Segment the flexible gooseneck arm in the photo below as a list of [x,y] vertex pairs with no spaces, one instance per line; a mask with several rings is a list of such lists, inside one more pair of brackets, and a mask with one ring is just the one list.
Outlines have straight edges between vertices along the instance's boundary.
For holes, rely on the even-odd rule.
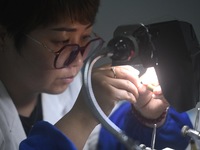
[[98,104],[94,95],[91,82],[91,75],[92,69],[96,61],[100,59],[101,58],[106,57],[103,55],[95,57],[90,57],[86,62],[83,68],[83,84],[85,92],[86,100],[87,103],[91,109],[92,112],[95,116],[105,128],[109,131],[116,137],[126,146],[128,150],[142,150],[142,149],[138,144],[138,142],[136,142],[131,139],[118,127],[107,117]]

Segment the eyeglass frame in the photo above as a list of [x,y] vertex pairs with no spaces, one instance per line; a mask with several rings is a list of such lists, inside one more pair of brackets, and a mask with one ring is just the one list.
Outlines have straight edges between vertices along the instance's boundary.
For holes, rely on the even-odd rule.
[[[31,36],[27,34],[24,35],[36,43],[40,45],[46,49],[53,54],[54,54],[55,57],[54,62],[54,68],[56,69],[60,69],[64,68],[72,63],[75,59],[79,53],[80,51],[82,56],[83,55],[85,51],[85,50],[89,44],[95,41],[100,41],[100,44],[96,47],[102,47],[104,42],[105,42],[101,37],[97,36],[97,34],[93,32],[93,34],[97,37],[93,39],[92,39],[85,44],[86,45],[81,47],[79,44],[67,44],[62,47],[57,51],[54,50],[50,48],[45,44],[37,40]],[[72,50],[69,55],[67,59],[64,61],[69,63],[65,64],[65,62],[62,67],[56,67],[56,63],[60,54],[67,46],[76,46],[77,48],[76,50]],[[75,57],[71,59],[73,60],[70,60],[71,55]],[[76,53],[73,55],[72,55],[75,51]]]

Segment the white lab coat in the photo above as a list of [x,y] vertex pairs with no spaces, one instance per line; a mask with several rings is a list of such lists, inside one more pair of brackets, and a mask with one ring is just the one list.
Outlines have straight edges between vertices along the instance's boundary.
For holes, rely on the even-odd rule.
[[[24,139],[26,138],[26,136],[22,125],[17,111],[13,103],[4,86],[0,80],[0,150],[18,150],[19,143]],[[56,122],[65,114],[71,109],[77,97],[81,87],[82,83],[81,73],[79,73],[73,82],[64,93],[58,95],[42,94],[42,101],[43,119],[53,124]]]

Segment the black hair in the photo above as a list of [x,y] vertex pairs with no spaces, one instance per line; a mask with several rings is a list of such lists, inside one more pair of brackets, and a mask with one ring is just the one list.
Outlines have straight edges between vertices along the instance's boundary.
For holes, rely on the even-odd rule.
[[0,0],[0,25],[4,27],[9,35],[13,36],[15,43],[16,48],[19,49],[22,45],[24,41],[25,36],[23,36],[38,27],[44,27],[48,25],[57,23],[64,20],[65,21],[78,22],[82,24],[94,24],[96,15],[98,11],[100,0]]

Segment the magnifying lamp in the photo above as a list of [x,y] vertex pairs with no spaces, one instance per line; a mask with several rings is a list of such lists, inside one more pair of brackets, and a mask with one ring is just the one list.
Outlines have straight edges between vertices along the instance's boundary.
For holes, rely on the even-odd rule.
[[194,108],[199,100],[199,69],[200,62],[198,61],[200,49],[195,33],[191,24],[181,21],[174,20],[165,22],[151,24],[146,26],[142,24],[120,26],[115,30],[113,39],[110,40],[107,46],[109,51],[110,51],[114,54],[111,57],[113,65],[129,64],[136,67],[140,64],[145,68],[151,67],[155,68],[158,79],[162,89],[163,94],[170,104],[172,106],[178,111],[182,112]]
[[104,57],[108,57],[111,58],[113,66],[118,65],[131,65],[140,71],[150,67],[154,67],[164,96],[169,101],[170,105],[180,112],[188,110],[195,107],[196,103],[199,101],[200,71],[200,54],[200,48],[195,33],[191,24],[183,21],[174,20],[146,25],[142,24],[124,25],[117,27],[112,38],[104,49],[92,55],[86,62],[83,68],[83,86],[85,86],[87,101],[94,114],[104,127],[106,128],[115,136],[130,150],[145,149],[135,141],[124,134],[124,132],[108,119],[99,106],[93,93],[91,81],[91,71],[95,63],[100,59]]

